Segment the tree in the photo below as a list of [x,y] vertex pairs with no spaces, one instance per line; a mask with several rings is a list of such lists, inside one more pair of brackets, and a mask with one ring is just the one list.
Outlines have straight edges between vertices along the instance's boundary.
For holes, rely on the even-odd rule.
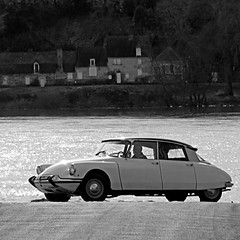
[[78,12],[84,13],[88,12],[90,9],[89,2],[86,0],[72,0],[73,7],[75,8],[73,8],[76,12],[80,11]]
[[133,20],[135,28],[140,34],[143,34],[144,21],[146,16],[146,12],[145,8],[141,5],[140,5],[135,9],[134,14]]
[[138,0],[138,4],[141,5],[147,9],[152,8],[150,9],[155,9],[155,8],[157,4],[158,0]]
[[212,23],[215,19],[215,15],[214,10],[212,6],[209,2],[208,0],[192,0],[190,4],[189,11],[188,10],[187,20],[192,32],[195,33],[199,32],[207,25]]
[[[211,5],[202,5],[198,0],[198,5],[194,4],[194,9],[197,6],[198,11],[193,14],[191,8],[193,3],[188,0],[176,1],[178,0],[171,0],[167,1],[163,1],[158,5],[157,12],[162,23],[162,27],[159,32],[164,38],[165,48],[168,46],[172,46],[181,57],[183,62],[185,63],[184,72],[182,85],[178,84],[177,88],[189,96],[188,100],[185,104],[196,106],[201,106],[206,105],[206,92],[211,82],[211,75],[217,49],[215,45],[216,39],[215,41],[216,32],[214,19],[214,10]],[[179,99],[174,99],[174,88],[169,87],[165,74],[158,71],[159,75],[158,79],[164,87],[166,95],[173,104],[179,104]],[[204,9],[208,9],[207,17],[203,18],[198,25],[194,25],[195,21],[194,18],[201,15],[201,11],[204,11]],[[193,21],[189,21],[190,18]]]
[[134,13],[135,10],[137,5],[137,1],[135,0],[123,0],[122,4],[124,13],[128,16],[131,17],[133,17]]
[[226,85],[226,93],[229,97],[234,95],[232,86],[233,74],[235,64],[237,64],[236,57],[239,51],[240,35],[239,28],[240,30],[240,18],[239,14],[240,8],[240,2],[236,0],[223,0],[218,2],[216,6],[217,14],[217,25],[218,29],[217,38],[217,43],[222,59],[224,70],[224,77]]

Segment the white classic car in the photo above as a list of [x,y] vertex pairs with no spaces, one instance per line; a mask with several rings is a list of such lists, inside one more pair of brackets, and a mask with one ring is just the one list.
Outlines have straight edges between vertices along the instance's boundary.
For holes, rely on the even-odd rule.
[[231,178],[227,173],[208,162],[203,159],[196,153],[197,149],[187,144],[173,140],[150,138],[125,138],[123,139],[115,139],[103,140],[98,150],[93,158],[62,161],[53,165],[42,165],[37,167],[37,171],[38,175],[30,178],[29,181],[32,185],[45,194],[46,198],[50,201],[67,201],[73,196],[80,196],[86,201],[103,201],[108,197],[114,197],[127,194],[139,196],[165,196],[168,201],[183,201],[189,196],[199,196],[200,201],[204,201],[217,202],[221,197],[223,191],[227,191],[233,184]]

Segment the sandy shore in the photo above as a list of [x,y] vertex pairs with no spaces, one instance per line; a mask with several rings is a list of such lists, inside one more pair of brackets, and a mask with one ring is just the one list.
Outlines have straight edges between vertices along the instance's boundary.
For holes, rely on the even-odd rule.
[[39,202],[13,203],[0,203],[0,240],[17,239],[91,239],[149,239],[159,239],[176,240],[180,239],[184,240],[215,239],[233,240],[240,239],[240,204],[230,203],[200,203],[196,202],[176,203],[146,202],[101,202],[99,203],[78,201],[65,203],[53,203],[45,201]]

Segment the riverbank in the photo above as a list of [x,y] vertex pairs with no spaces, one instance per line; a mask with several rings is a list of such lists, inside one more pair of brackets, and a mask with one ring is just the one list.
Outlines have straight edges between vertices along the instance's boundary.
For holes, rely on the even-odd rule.
[[60,203],[41,202],[23,203],[0,203],[0,239],[8,240],[13,239],[52,239],[50,240],[59,239],[92,239],[103,240],[112,239],[154,239],[173,240],[224,239],[226,240],[239,239],[240,235],[239,225],[240,211],[240,204],[228,203],[170,203],[148,202],[84,202],[80,200],[76,202]]
[[189,104],[188,99],[188,94],[180,91],[175,92],[174,98],[179,103],[176,105],[172,105],[163,88],[160,84],[142,84],[138,85],[106,85],[84,86],[52,86],[42,88],[40,87],[24,87],[0,88],[0,116],[83,116],[126,115],[132,114],[135,115],[180,115],[217,112],[240,112],[240,84],[234,84],[234,97],[228,97],[223,94],[224,89],[224,85],[220,84],[212,86],[206,92],[206,99],[202,105],[197,107]]

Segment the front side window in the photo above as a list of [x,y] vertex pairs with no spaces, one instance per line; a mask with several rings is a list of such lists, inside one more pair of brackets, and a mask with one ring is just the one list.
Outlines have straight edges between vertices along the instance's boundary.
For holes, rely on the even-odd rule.
[[159,159],[165,160],[182,161],[188,161],[188,159],[186,156],[186,154],[183,146],[177,144],[167,143],[161,143],[160,141],[159,146]]
[[153,141],[134,141],[134,143],[132,145],[131,150],[129,156],[131,156],[133,158],[137,158],[152,159],[156,159],[156,155],[157,143]]
[[109,141],[103,142],[97,150],[95,154],[97,156],[104,157],[108,156],[115,157],[126,157],[127,152],[130,146],[130,142],[125,140],[118,140],[114,141]]

